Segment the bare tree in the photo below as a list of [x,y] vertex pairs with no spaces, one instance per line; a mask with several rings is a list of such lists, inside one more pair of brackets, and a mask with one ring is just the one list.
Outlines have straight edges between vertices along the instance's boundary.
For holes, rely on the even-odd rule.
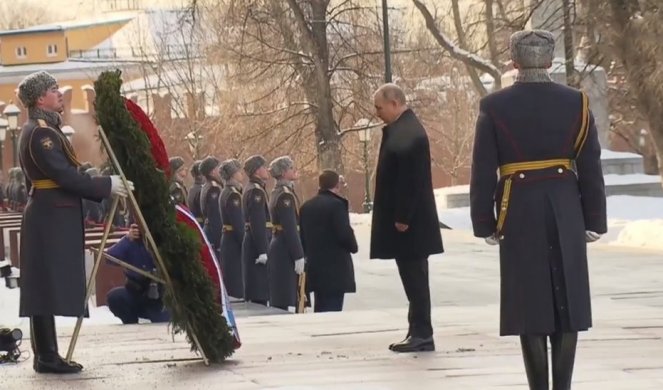
[[663,49],[657,41],[663,32],[663,14],[658,3],[653,1],[621,0],[614,0],[610,2],[612,38],[618,57],[624,65],[628,82],[637,98],[638,107],[649,121],[651,139],[657,152],[659,172],[663,172],[662,160],[663,146],[663,71],[658,65],[663,59]]
[[4,1],[0,3],[0,31],[5,30],[20,29],[54,21],[58,16],[53,15],[43,8],[38,6],[32,2],[24,0],[18,0],[16,1]]

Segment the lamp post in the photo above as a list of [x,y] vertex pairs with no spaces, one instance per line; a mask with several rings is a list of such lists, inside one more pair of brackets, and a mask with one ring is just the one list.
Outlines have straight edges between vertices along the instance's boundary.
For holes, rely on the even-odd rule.
[[72,139],[75,132],[74,128],[68,125],[66,125],[62,127],[61,130],[69,142],[71,145],[72,143]]
[[387,0],[382,0],[383,29],[384,49],[385,73],[385,83],[389,83],[392,81],[391,58],[390,41],[388,9],[388,5]]
[[369,164],[368,157],[368,145],[370,141],[371,135],[370,131],[371,127],[370,126],[371,124],[369,120],[362,118],[356,123],[355,127],[361,127],[359,131],[359,140],[363,145],[363,159],[365,179],[365,195],[363,205],[363,210],[366,214],[372,210],[372,204],[370,196],[370,178],[368,164]]
[[19,129],[18,124],[18,119],[21,111],[16,105],[12,104],[8,104],[5,108],[3,112],[7,119],[8,125],[8,129],[7,129],[10,133],[12,138],[13,156],[13,165],[14,167],[18,165],[17,160],[17,134]]
[[7,132],[8,125],[8,121],[2,118],[0,118],[0,173],[4,172],[3,161],[3,147]]

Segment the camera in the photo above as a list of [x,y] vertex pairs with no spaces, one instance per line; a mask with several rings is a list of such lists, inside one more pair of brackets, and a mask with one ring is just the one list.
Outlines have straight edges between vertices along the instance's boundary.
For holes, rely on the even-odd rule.
[[23,336],[23,334],[21,330],[17,328],[13,329],[5,328],[0,328],[0,351],[8,352],[12,352],[16,350]]
[[[150,299],[155,300],[159,299],[160,296],[159,291],[159,287],[157,283],[153,280],[151,280],[149,286],[147,294],[147,297]],[[152,272],[153,275],[156,275],[156,269],[153,269]]]

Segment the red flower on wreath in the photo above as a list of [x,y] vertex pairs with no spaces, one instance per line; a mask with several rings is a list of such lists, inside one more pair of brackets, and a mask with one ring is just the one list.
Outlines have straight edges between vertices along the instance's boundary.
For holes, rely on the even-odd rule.
[[170,177],[169,158],[163,142],[158,133],[158,131],[146,113],[142,110],[143,109],[131,100],[125,98],[125,106],[133,118],[148,137],[151,144],[151,151],[156,164],[159,169],[163,170],[168,178]]

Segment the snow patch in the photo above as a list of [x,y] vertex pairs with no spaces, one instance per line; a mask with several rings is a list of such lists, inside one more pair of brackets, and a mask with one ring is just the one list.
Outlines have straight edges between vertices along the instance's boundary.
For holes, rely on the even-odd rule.
[[634,153],[626,152],[621,152],[613,151],[605,149],[601,149],[601,158],[602,160],[613,159],[642,159],[642,156],[638,154]]

